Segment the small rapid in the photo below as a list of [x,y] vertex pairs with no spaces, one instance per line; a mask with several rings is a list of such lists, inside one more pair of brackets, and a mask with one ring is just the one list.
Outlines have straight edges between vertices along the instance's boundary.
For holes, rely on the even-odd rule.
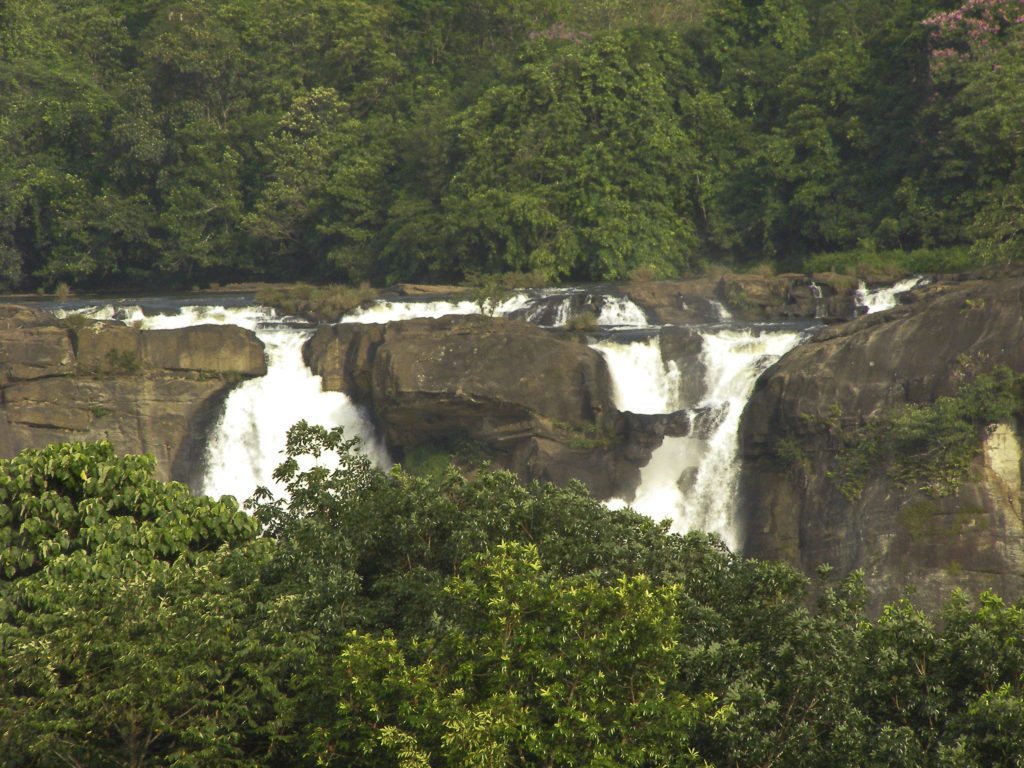
[[915,276],[897,282],[892,285],[869,289],[866,283],[861,281],[855,295],[855,301],[858,307],[863,308],[863,314],[869,314],[886,310],[898,305],[899,301],[898,296],[920,286],[928,283],[928,279],[922,276]]

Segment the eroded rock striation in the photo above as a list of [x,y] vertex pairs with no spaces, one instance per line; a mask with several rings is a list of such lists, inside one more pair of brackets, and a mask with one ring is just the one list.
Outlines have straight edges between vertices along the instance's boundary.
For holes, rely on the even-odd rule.
[[[743,455],[741,519],[744,554],[787,560],[811,574],[821,564],[832,565],[840,576],[862,569],[876,605],[899,597],[913,584],[918,604],[936,608],[956,586],[976,593],[988,587],[1011,599],[1024,595],[1024,526],[1021,515],[1021,425],[1015,417],[1002,424],[979,425],[978,451],[967,473],[950,493],[935,493],[925,476],[910,486],[880,466],[869,467],[855,489],[839,487],[836,462],[859,427],[906,404],[933,404],[940,396],[950,396],[1000,365],[1024,373],[1024,277],[933,286],[913,294],[911,303],[826,330],[786,355],[760,379],[740,425]],[[944,446],[938,444],[929,449],[938,456]],[[919,436],[926,446],[930,435]]]
[[109,440],[120,453],[153,453],[160,478],[195,483],[209,429],[229,391],[244,378],[264,375],[266,369],[263,345],[252,332],[231,326],[199,326],[177,330],[142,330],[115,323],[61,324],[48,313],[10,305],[0,306],[0,456],[11,457],[21,450],[59,441]]
[[451,316],[438,319],[412,320],[381,325],[339,325],[322,327],[306,346],[305,358],[314,373],[322,376],[324,388],[343,391],[370,409],[393,454],[401,461],[421,450],[438,450],[493,462],[516,472],[523,478],[563,483],[579,478],[600,498],[633,493],[640,470],[664,436],[686,435],[690,423],[685,413],[652,416],[618,412],[613,403],[610,378],[603,356],[568,333],[546,330],[520,321],[479,316]]

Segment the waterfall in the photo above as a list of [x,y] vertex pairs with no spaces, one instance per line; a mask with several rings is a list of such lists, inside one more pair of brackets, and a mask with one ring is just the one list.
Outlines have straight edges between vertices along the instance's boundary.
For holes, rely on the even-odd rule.
[[267,375],[244,382],[230,392],[224,404],[222,414],[212,429],[205,451],[201,492],[210,496],[231,495],[243,502],[260,485],[268,487],[278,496],[284,491],[272,478],[272,473],[283,457],[287,429],[300,420],[329,427],[342,426],[348,437],[360,437],[361,449],[377,466],[390,467],[390,459],[377,437],[367,413],[342,393],[321,391],[321,378],[312,374],[303,361],[302,346],[314,331],[310,327],[284,321],[271,310],[262,307],[184,306],[174,313],[146,314],[141,306],[129,304],[121,306],[106,305],[82,309],[80,313],[97,320],[114,319],[125,321],[144,329],[173,329],[203,324],[234,325],[253,331],[264,344],[267,358]]
[[360,449],[379,467],[390,467],[390,458],[376,435],[368,414],[343,393],[322,390],[320,377],[312,374],[303,361],[302,346],[312,334],[312,330],[271,324],[255,327],[257,337],[265,344],[268,368],[265,376],[244,382],[229,393],[222,415],[211,433],[204,459],[203,493],[214,496],[229,494],[240,500],[247,498],[257,486],[263,485],[279,496],[284,490],[272,479],[272,472],[283,457],[287,429],[300,420],[328,427],[342,426],[347,437],[358,437],[361,441]]
[[[706,367],[706,396],[693,412],[694,433],[687,437],[666,438],[641,471],[640,483],[630,506],[654,519],[669,519],[680,532],[697,529],[718,533],[731,548],[738,542],[732,520],[739,474],[739,419],[759,374],[802,339],[800,331],[763,329],[741,330],[714,328],[701,332],[703,343],[702,359]],[[674,364],[665,365],[661,360],[659,337],[624,346],[605,341],[593,346],[607,358],[618,409],[647,413],[672,412],[677,404],[671,393],[678,392],[679,372]],[[620,506],[623,502],[613,499],[611,506]]]
[[732,319],[732,315],[720,301],[714,300],[709,300],[709,302],[718,314],[718,319],[721,321],[727,321]]
[[855,295],[856,306],[865,307],[864,313],[867,314],[886,310],[896,306],[899,302],[897,296],[914,288],[928,283],[928,279],[921,276],[915,276],[900,281],[890,286],[880,287],[872,290],[868,288],[865,282],[861,281]]
[[565,327],[569,321],[572,308],[572,301],[571,297],[566,297],[559,305],[552,327]]
[[680,527],[685,530],[697,529],[718,533],[731,548],[735,548],[737,541],[733,520],[740,467],[739,446],[739,422],[744,408],[761,373],[802,340],[802,334],[794,330],[755,330],[754,331],[720,330],[702,334],[704,345],[702,356],[706,367],[706,396],[697,408],[708,408],[715,415],[706,434],[688,438],[703,443],[701,457],[680,512]]
[[662,358],[660,336],[653,336],[645,340],[623,343],[607,340],[590,345],[605,357],[612,378],[613,396],[618,409],[635,413],[652,414],[673,412],[679,408],[679,387],[680,371],[674,362],[665,363]]
[[[326,426],[343,426],[347,435],[361,437],[363,450],[378,466],[387,467],[391,462],[365,411],[340,392],[322,392],[320,378],[312,375],[302,360],[302,345],[313,333],[311,326],[279,317],[271,310],[260,307],[189,306],[165,308],[154,314],[150,304],[126,303],[75,309],[95,319],[118,319],[143,328],[176,328],[205,323],[234,324],[254,331],[265,345],[268,362],[267,376],[244,382],[230,393],[207,444],[202,492],[212,495],[231,494],[242,501],[260,484],[275,489],[271,474],[282,456],[287,428],[301,419]],[[706,396],[691,413],[694,426],[690,436],[666,438],[640,472],[640,482],[630,506],[655,519],[669,519],[677,530],[700,529],[719,533],[730,547],[737,543],[732,521],[739,470],[738,431],[739,419],[759,373],[803,338],[799,330],[766,327],[745,330],[723,322],[700,328]],[[663,359],[660,335],[655,335],[643,310],[627,298],[603,296],[598,324],[607,328],[644,329],[618,333],[590,345],[607,359],[617,408],[638,413],[671,413],[681,407],[681,371],[675,362]],[[480,304],[466,300],[380,300],[342,317],[344,323],[383,323],[406,319],[481,313]],[[518,293],[490,308],[493,315],[516,315],[563,326],[571,315],[575,300],[561,291]],[[892,295],[917,284],[916,279],[892,286]],[[867,295],[870,306],[878,308],[882,291]],[[723,320],[731,319],[723,306],[713,301]],[[608,505],[625,505],[625,501],[611,500]]]
[[605,296],[603,300],[601,310],[597,320],[597,325],[611,327],[648,327],[649,323],[645,312],[628,298],[621,297]]
[[823,296],[821,287],[812,280],[809,284],[809,289],[815,304],[815,319],[821,319],[824,315],[824,309],[822,306],[821,301]]

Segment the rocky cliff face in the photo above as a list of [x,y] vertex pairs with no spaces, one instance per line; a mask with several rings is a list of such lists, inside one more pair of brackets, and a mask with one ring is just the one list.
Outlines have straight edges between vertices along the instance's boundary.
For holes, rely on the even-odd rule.
[[743,459],[741,521],[745,554],[788,560],[808,572],[827,562],[842,575],[862,568],[876,604],[899,597],[907,585],[914,584],[918,603],[935,608],[957,586],[976,592],[989,587],[1010,598],[1024,596],[1024,527],[1021,516],[1021,427],[1016,418],[986,427],[969,472],[951,495],[929,493],[897,481],[881,466],[870,468],[857,493],[842,492],[837,481],[837,460],[858,427],[905,404],[932,404],[938,397],[951,395],[999,364],[1024,373],[1024,278],[939,285],[914,294],[912,303],[827,330],[785,356],[761,378],[741,424]]
[[201,459],[208,430],[228,392],[243,378],[263,375],[266,371],[263,347],[252,332],[229,326],[201,326],[178,330],[141,330],[114,323],[60,324],[48,314],[10,305],[0,307],[0,456],[11,457],[24,448],[43,446],[51,442],[108,439],[120,453],[153,453],[161,478],[192,482]]
[[579,478],[600,498],[631,493],[638,481],[640,469],[665,435],[686,435],[690,425],[685,413],[652,417],[618,412],[613,403],[609,376],[603,357],[567,333],[545,330],[522,322],[478,316],[451,316],[433,320],[414,320],[383,325],[341,325],[322,328],[306,346],[306,360],[313,372],[322,376],[324,388],[343,391],[371,409],[392,453],[400,460],[410,458],[419,450],[443,450],[475,460],[485,459],[512,470],[524,478],[563,483]]

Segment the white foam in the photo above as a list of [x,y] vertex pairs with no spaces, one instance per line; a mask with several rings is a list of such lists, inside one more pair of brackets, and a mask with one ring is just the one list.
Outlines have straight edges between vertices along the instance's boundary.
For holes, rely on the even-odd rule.
[[921,276],[916,276],[899,281],[891,286],[885,286],[872,289],[868,289],[866,284],[862,280],[855,295],[855,300],[858,306],[866,308],[865,314],[883,311],[896,306],[899,302],[898,296],[914,288],[927,283],[928,279]]

